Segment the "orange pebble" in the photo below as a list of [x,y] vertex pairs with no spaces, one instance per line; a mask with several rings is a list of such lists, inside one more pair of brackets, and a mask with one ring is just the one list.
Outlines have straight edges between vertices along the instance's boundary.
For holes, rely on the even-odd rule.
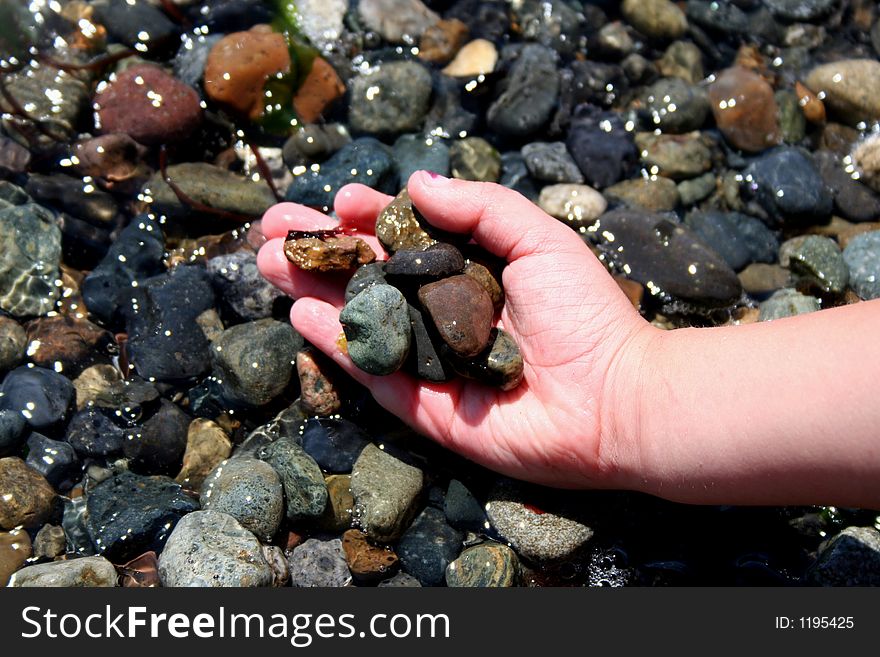
[[796,82],[795,87],[796,94],[805,117],[810,122],[816,124],[823,124],[826,119],[826,114],[824,104],[813,92],[800,82]]

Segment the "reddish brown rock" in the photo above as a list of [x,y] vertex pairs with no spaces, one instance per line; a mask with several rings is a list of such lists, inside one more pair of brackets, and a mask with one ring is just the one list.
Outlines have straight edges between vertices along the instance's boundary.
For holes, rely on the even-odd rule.
[[294,108],[301,122],[310,123],[317,121],[328,107],[345,93],[345,86],[332,66],[322,58],[316,58],[309,73],[297,91],[293,101]]
[[795,92],[798,98],[799,104],[807,121],[817,124],[823,124],[826,119],[826,113],[824,104],[813,92],[800,82],[796,82],[795,87]]
[[334,235],[323,237],[298,237],[298,233],[291,232],[284,244],[284,252],[288,260],[301,269],[307,271],[327,272],[334,271],[347,271],[356,266],[370,263],[376,259],[376,254],[364,240],[356,237],[345,235]]
[[149,173],[140,161],[146,152],[144,147],[125,133],[112,133],[81,141],[74,145],[73,152],[75,158],[74,169],[83,176],[90,176],[112,182],[122,182]]
[[419,44],[419,58],[425,61],[437,64],[445,64],[451,60],[464,44],[468,36],[469,31],[467,25],[458,19],[442,20],[431,26],[422,34]]
[[467,357],[476,356],[488,345],[494,312],[492,300],[484,288],[469,276],[462,274],[423,286],[418,291],[419,300],[430,315],[441,337],[456,354]]
[[366,534],[357,529],[349,529],[343,534],[342,545],[348,567],[354,577],[363,581],[375,581],[387,578],[394,573],[398,566],[398,557],[391,548],[372,545],[368,540]]
[[319,520],[318,525],[322,530],[337,534],[351,527],[352,521],[352,514],[355,504],[351,489],[351,475],[345,474],[341,475],[330,475],[324,478],[328,493],[328,502],[323,515]]
[[0,532],[0,587],[5,587],[11,575],[23,566],[28,558],[32,556],[32,545],[28,533],[22,529],[14,529],[9,532]]
[[290,71],[291,61],[285,37],[265,25],[257,25],[247,31],[228,34],[215,44],[208,56],[204,76],[204,89],[209,98],[253,119],[262,115],[264,108],[264,87],[268,77]]
[[158,562],[156,552],[150,551],[139,556],[125,564],[116,568],[121,576],[121,583],[123,587],[159,587],[161,584],[158,572]]
[[778,119],[778,108],[772,87],[758,74],[741,66],[734,66],[719,73],[716,79],[709,88],[709,99],[716,122],[723,135],[734,147],[747,152],[758,152],[780,143],[781,135]]
[[480,263],[469,260],[466,263],[463,273],[472,278],[484,288],[489,295],[494,307],[496,311],[500,311],[504,304],[504,291],[499,281],[489,269]]
[[296,366],[301,388],[301,401],[304,410],[310,414],[328,416],[338,412],[341,406],[340,396],[327,372],[330,368],[329,363],[307,350],[297,352],[296,361]]
[[56,315],[57,316],[39,318],[30,322],[26,326],[28,341],[27,354],[32,362],[40,366],[64,372],[67,376],[76,376],[84,369],[93,364],[102,354],[108,357],[108,348],[115,341],[111,333],[85,319]]
[[20,458],[14,457],[0,458],[0,529],[10,530],[20,526],[27,528],[34,528],[42,526],[54,510],[55,500],[55,492],[43,476],[35,470],[26,465]]
[[201,124],[202,112],[199,96],[194,89],[176,79],[157,66],[146,64],[139,64],[125,70],[96,95],[95,100],[98,122],[102,133],[124,133],[144,145],[155,145],[170,142],[188,137]]

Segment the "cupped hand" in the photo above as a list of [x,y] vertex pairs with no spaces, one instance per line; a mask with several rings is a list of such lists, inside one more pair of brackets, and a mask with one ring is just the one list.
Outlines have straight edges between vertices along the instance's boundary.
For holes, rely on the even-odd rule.
[[[308,340],[369,389],[377,402],[422,434],[484,466],[516,478],[559,487],[632,487],[639,463],[639,392],[642,361],[655,332],[640,316],[583,241],[567,226],[553,219],[516,192],[495,184],[454,180],[421,171],[413,174],[407,186],[413,203],[433,226],[450,232],[469,234],[478,245],[507,261],[502,278],[506,299],[499,323],[519,345],[524,359],[524,380],[518,388],[505,392],[463,378],[439,384],[419,380],[401,371],[389,376],[372,376],[358,369],[336,343],[342,330],[338,317],[344,301],[345,277],[303,272],[287,261],[281,247],[288,231],[333,228],[337,221],[309,208],[289,202],[268,209],[261,224],[268,241],[260,250],[258,263],[263,276],[296,300],[291,311],[291,323]],[[383,260],[387,255],[373,233],[376,216],[392,198],[362,185],[348,185],[337,193],[334,210],[344,226],[355,228]]]

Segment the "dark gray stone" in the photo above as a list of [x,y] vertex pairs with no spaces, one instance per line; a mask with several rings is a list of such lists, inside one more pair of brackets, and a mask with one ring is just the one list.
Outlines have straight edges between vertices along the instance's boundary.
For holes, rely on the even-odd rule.
[[560,142],[534,142],[524,146],[521,151],[527,167],[531,175],[537,180],[553,183],[584,183],[583,175],[569,153],[564,143]]
[[302,428],[301,440],[303,449],[325,470],[332,473],[350,473],[359,455],[370,441],[370,436],[355,424],[342,418],[309,418]]
[[843,253],[843,258],[848,268],[850,285],[860,297],[866,300],[880,297],[880,231],[874,231],[854,237],[848,244]]
[[177,406],[168,400],[162,399],[158,409],[141,427],[136,427],[127,431],[122,451],[129,460],[131,470],[136,472],[150,475],[154,474],[175,475],[180,469],[187,440],[187,431],[191,418]]
[[402,567],[410,574],[416,577],[423,586],[438,586],[444,582],[446,570],[459,554],[462,548],[463,534],[447,524],[443,512],[429,506],[418,516],[410,527],[402,536],[396,548]]
[[284,490],[287,519],[294,523],[317,519],[323,514],[327,504],[328,494],[321,469],[314,459],[299,445],[291,440],[278,440],[261,449],[258,456],[273,467],[280,477]]
[[224,513],[233,517],[246,529],[250,531],[263,541],[270,541],[279,528],[284,512],[284,501],[282,483],[278,473],[271,465],[260,460],[248,457],[236,457],[222,462],[209,474],[203,483],[200,493],[200,502],[203,509]]
[[0,410],[8,410],[21,414],[30,427],[38,431],[49,430],[65,421],[71,408],[75,395],[73,384],[64,376],[51,370],[39,367],[20,366],[7,374],[0,389]]
[[381,64],[371,72],[356,77],[352,82],[349,115],[351,128],[357,132],[381,135],[390,135],[416,131],[421,125],[428,110],[432,86],[430,72],[419,63],[411,61],[392,61]]
[[537,132],[547,124],[556,105],[559,93],[559,77],[556,67],[557,54],[552,50],[537,43],[524,46],[503,82],[502,91],[489,108],[486,116],[489,128],[505,136],[518,137],[526,137]]

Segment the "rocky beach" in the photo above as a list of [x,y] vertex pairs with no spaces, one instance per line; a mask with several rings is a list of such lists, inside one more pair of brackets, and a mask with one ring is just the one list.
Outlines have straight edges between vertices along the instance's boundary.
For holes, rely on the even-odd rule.
[[499,261],[421,222],[404,186],[417,170],[513,188],[582,237],[647,321],[665,330],[764,322],[880,298],[880,7],[866,0],[296,0],[14,0],[0,4],[0,586],[507,587],[519,586],[880,585],[880,510],[829,507],[686,506],[629,491],[557,491],[504,478],[445,450],[403,424],[290,326],[291,300],[260,276],[261,216],[278,201],[295,201],[331,215],[337,190],[355,181],[395,197],[376,218],[376,236],[391,258],[382,260],[357,236],[291,233],[284,247],[288,260],[319,275],[349,274],[342,319],[349,356],[363,371],[380,376],[404,369],[432,382],[463,376],[505,390],[515,389],[524,375],[520,346],[492,321],[505,302]]

